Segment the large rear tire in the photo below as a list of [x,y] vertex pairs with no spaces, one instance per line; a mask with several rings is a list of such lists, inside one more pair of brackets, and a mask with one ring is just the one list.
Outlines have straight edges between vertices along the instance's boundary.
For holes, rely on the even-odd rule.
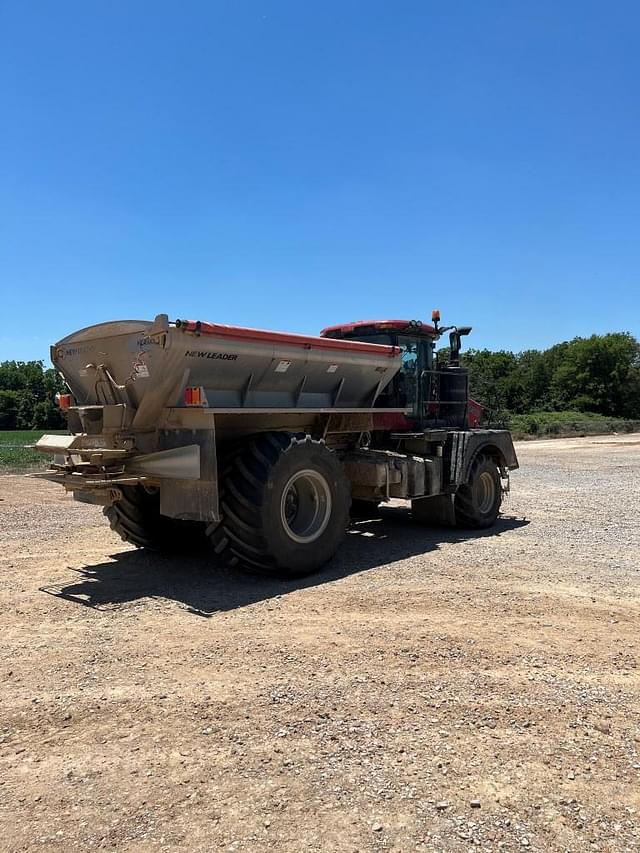
[[499,514],[502,498],[500,473],[495,462],[489,455],[479,454],[472,464],[467,483],[459,487],[455,497],[455,511],[456,523],[458,527],[471,529],[481,529],[490,527],[494,525]]
[[204,524],[196,522],[169,518],[160,514],[160,497],[159,490],[147,490],[141,486],[125,486],[120,488],[124,497],[102,511],[109,520],[112,530],[120,535],[121,539],[138,547],[167,552],[190,551],[203,546],[206,541],[204,537]]
[[294,437],[287,433],[270,432],[257,435],[248,441],[242,450],[231,455],[222,473],[220,505],[222,520],[207,530],[214,549],[225,564],[275,576],[290,578],[302,577],[318,569],[334,555],[345,535],[349,520],[350,486],[339,460],[323,443],[308,436]]

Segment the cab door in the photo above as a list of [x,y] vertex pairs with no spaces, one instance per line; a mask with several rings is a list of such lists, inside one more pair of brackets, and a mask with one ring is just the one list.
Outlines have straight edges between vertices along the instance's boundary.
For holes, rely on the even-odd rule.
[[416,338],[412,338],[405,336],[398,336],[397,344],[401,350],[401,365],[397,379],[398,392],[401,405],[405,405],[409,411],[409,415],[418,419],[421,415],[421,366],[420,345]]
[[420,378],[419,382],[420,394],[420,418],[421,424],[438,417],[439,399],[440,394],[439,385],[439,376],[433,365],[434,358],[432,340],[422,338],[418,341]]

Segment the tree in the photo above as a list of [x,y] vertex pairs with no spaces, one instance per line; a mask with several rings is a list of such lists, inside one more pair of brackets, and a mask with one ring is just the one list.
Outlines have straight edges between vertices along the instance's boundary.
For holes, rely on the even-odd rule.
[[470,350],[462,356],[462,362],[469,370],[471,395],[486,407],[489,422],[507,421],[510,414],[525,414],[543,410],[580,410],[627,418],[640,418],[640,344],[630,333],[618,332],[559,343],[544,351],[530,350],[516,354],[502,351]]
[[492,422],[499,422],[505,419],[510,411],[517,403],[517,391],[511,380],[512,375],[517,365],[517,357],[512,353],[504,351],[494,352],[487,350],[469,350],[464,355],[462,362],[469,370],[469,376],[471,395],[485,406],[487,419]]
[[17,416],[19,401],[19,393],[12,390],[0,390],[0,430],[13,430],[17,428]]
[[57,371],[51,368],[45,369],[42,361],[22,362],[6,361],[0,363],[0,429],[62,429],[65,425],[64,419],[55,403],[55,394],[64,391],[65,385]]
[[589,338],[577,338],[569,343],[560,364],[556,366],[551,379],[552,393],[562,408],[574,407],[582,411],[590,411],[613,416],[619,416],[629,409],[628,402],[629,385],[633,385],[640,363],[640,345],[630,333],[611,333],[603,336],[594,335]]

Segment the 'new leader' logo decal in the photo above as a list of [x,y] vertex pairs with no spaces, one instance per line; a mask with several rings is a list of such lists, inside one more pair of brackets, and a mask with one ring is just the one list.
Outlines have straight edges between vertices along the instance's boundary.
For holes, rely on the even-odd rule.
[[187,350],[185,353],[185,357],[196,358],[200,358],[215,359],[231,361],[237,360],[238,356],[237,354],[217,352],[199,351],[191,351]]

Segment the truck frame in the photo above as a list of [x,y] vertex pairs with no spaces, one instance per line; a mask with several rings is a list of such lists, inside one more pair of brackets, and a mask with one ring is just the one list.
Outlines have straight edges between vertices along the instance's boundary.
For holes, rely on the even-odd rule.
[[[433,312],[432,324],[403,320],[362,321],[329,327],[317,337],[259,330],[157,316],[154,321],[117,321],[90,326],[66,337],[51,348],[51,358],[70,390],[59,398],[71,434],[44,436],[35,447],[52,456],[51,466],[41,476],[61,484],[77,500],[102,505],[113,529],[125,540],[141,548],[178,551],[206,539],[223,563],[277,576],[298,577],[317,570],[335,554],[353,516],[373,515],[380,504],[395,498],[410,501],[413,518],[419,523],[484,528],[495,524],[517,460],[509,431],[479,428],[477,406],[469,398],[468,375],[459,358],[462,337],[472,331],[467,327],[439,327],[439,312]],[[449,357],[439,360],[435,344],[449,331]]]

